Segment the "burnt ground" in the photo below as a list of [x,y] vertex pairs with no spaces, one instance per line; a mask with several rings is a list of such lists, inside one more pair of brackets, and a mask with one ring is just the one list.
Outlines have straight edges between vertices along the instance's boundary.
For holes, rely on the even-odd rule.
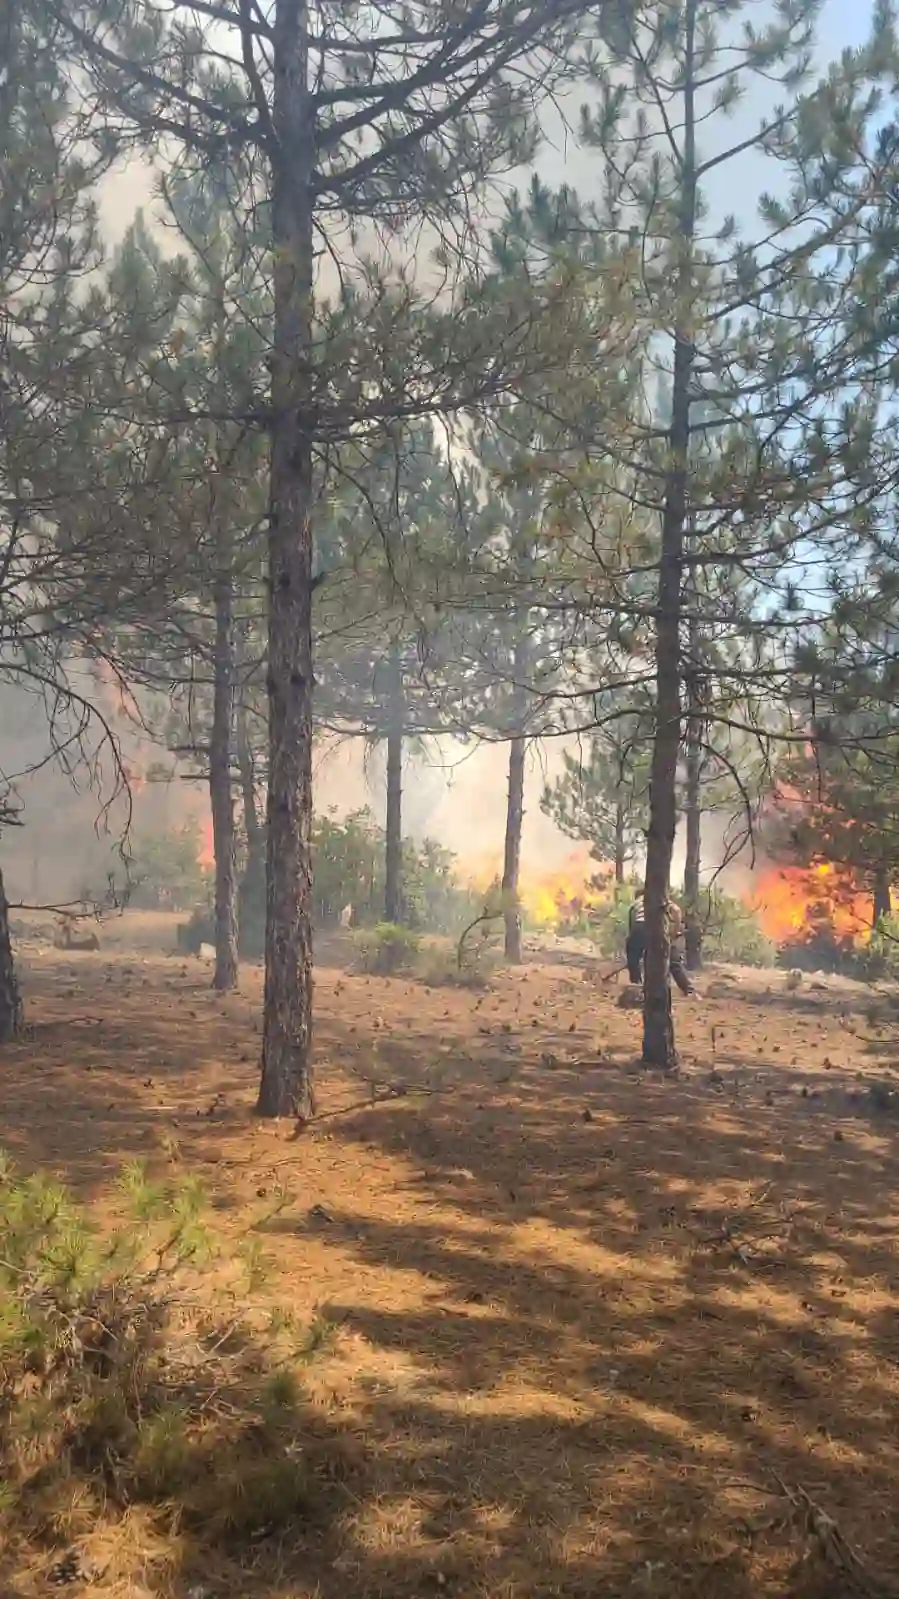
[[[899,1064],[899,1013],[889,995],[830,980],[788,993],[782,973],[704,977],[705,997],[676,1003],[684,1066],[678,1081],[661,1080],[636,1065],[640,1019],[573,965],[536,964],[498,974],[487,993],[356,976],[328,964],[317,973],[319,1123],[304,1136],[253,1121],[261,975],[245,971],[240,996],[215,997],[205,967],[145,947],[134,954],[108,944],[100,954],[67,955],[33,945],[23,957],[29,1036],[2,1056],[0,1141],[22,1167],[55,1171],[101,1214],[115,1211],[115,1173],[136,1155],[203,1176],[223,1244],[257,1238],[268,1260],[264,1295],[331,1329],[326,1348],[301,1374],[315,1430],[356,1461],[326,1522],[197,1570],[189,1538],[147,1551],[133,1539],[90,1593],[212,1599],[225,1592],[282,1599],[448,1594],[506,1599],[642,1594],[821,1599],[886,1591],[899,1565],[899,1115],[889,1088]],[[46,1574],[36,1566],[4,1573],[9,1599],[47,1591]]]

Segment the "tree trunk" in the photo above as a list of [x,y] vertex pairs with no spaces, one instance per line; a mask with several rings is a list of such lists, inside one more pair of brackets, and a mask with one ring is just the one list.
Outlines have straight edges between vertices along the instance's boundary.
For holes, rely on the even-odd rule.
[[239,710],[237,716],[237,757],[246,843],[245,882],[261,883],[264,876],[265,866],[265,841],[257,807],[256,782],[254,759],[247,726],[246,711]]
[[312,1022],[312,584],[313,416],[312,410],[313,178],[315,129],[308,84],[307,0],[277,0],[273,29],[272,200],[274,323],[271,359],[272,450],[270,484],[268,661],[269,745],[267,820],[267,900],[262,1065],[257,1114],[310,1120],[315,1109],[311,1062]]
[[688,971],[699,971],[703,962],[703,920],[700,899],[701,852],[701,813],[697,799],[691,797],[691,762],[688,750],[687,772],[686,829],[686,855],[684,873],[685,928],[685,963]]
[[23,1010],[12,951],[9,926],[9,911],[4,889],[3,878],[0,871],[0,1045],[13,1041],[21,1031],[23,1023]]
[[524,813],[524,781],[526,742],[524,737],[518,736],[511,740],[509,746],[508,786],[502,886],[505,928],[505,957],[511,964],[522,964],[522,934],[519,886],[522,832]]
[[246,711],[239,709],[237,715],[237,758],[246,849],[243,872],[239,883],[238,904],[239,945],[242,958],[258,959],[263,952],[264,938],[265,874],[265,832],[260,820],[257,805],[254,757],[248,733]]
[[231,777],[231,757],[235,670],[235,644],[233,618],[233,551],[227,514],[224,507],[216,505],[213,514],[222,522],[216,538],[218,571],[214,589],[215,616],[214,688],[212,728],[209,755],[209,785],[212,816],[215,881],[214,907],[216,956],[213,987],[221,993],[235,989],[238,979],[238,921],[234,811]]
[[685,960],[688,971],[698,971],[702,968],[703,920],[700,898],[701,866],[701,813],[702,737],[703,730],[699,690],[699,656],[700,644],[698,622],[692,617],[689,626],[689,670],[687,680],[686,767],[685,815],[686,823],[686,852],[684,872],[685,945]]
[[614,880],[617,888],[624,885],[626,874],[626,857],[625,834],[627,814],[626,808],[620,804],[616,806],[614,844]]
[[386,771],[385,874],[385,918],[388,923],[401,924],[405,919],[404,896],[402,876],[402,769],[404,734],[404,715],[402,663],[398,647],[392,647],[388,667],[390,673]]
[[694,97],[696,0],[686,0],[685,14],[683,163],[680,194],[676,312],[669,454],[662,519],[656,630],[656,722],[650,776],[650,803],[645,884],[646,947],[644,1003],[643,1062],[665,1070],[676,1070],[677,1060],[669,974],[670,949],[666,910],[677,818],[676,782],[681,730],[681,672],[680,649],[681,595],[691,411],[691,378],[695,351],[690,338],[693,246],[696,217],[696,170]]
[[873,925],[876,927],[880,921],[891,916],[891,887],[888,875],[885,870],[880,868],[875,875],[873,890]]

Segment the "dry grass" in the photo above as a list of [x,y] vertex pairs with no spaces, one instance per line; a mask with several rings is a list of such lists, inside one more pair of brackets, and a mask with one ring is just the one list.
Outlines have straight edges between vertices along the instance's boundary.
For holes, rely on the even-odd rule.
[[0,1592],[12,1599],[46,1592],[49,1566],[75,1541],[95,1562],[91,1594],[349,1599],[450,1594],[510,1599],[606,1594],[824,1599],[886,1591],[899,1563],[899,1296],[896,1134],[890,1085],[896,1060],[896,1009],[850,984],[786,991],[783,977],[719,981],[715,998],[677,1004],[685,1066],[679,1082],[660,1081],[633,1064],[640,1019],[616,1008],[617,986],[584,984],[577,969],[546,966],[499,974],[488,994],[321,970],[318,985],[321,1121],[304,1140],[253,1121],[259,973],[247,972],[241,996],[215,998],[202,967],[170,958],[30,952],[26,985],[33,1036],[5,1055],[0,1090],[3,1141],[22,1164],[60,1172],[102,1218],[115,1212],[114,1174],[125,1159],[148,1154],[155,1169],[202,1177],[226,1255],[255,1245],[269,1258],[252,1287],[254,1337],[238,1353],[219,1417],[241,1434],[287,1320],[304,1330],[286,1365],[299,1386],[291,1421],[312,1479],[308,1510],[288,1508],[276,1526],[213,1528],[141,1503],[78,1503],[47,1546],[2,1556]]

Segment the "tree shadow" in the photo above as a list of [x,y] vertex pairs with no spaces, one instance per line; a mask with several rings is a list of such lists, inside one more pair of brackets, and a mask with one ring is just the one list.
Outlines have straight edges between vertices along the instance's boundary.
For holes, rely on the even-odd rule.
[[[319,1309],[336,1332],[337,1352],[310,1371],[295,1429],[322,1462],[325,1513],[212,1555],[189,1532],[171,1558],[161,1590],[183,1599],[196,1590],[298,1599],[449,1594],[507,1599],[615,1594],[826,1599],[845,1591],[810,1527],[800,1488],[827,1511],[876,1575],[899,1567],[894,1495],[899,1478],[896,1254],[899,1178],[892,1129],[852,1106],[853,1073],[839,1065],[782,1066],[756,1035],[717,1043],[714,1056],[669,1083],[637,1066],[624,1024],[604,1009],[602,1051],[587,1049],[598,1025],[540,989],[511,996],[504,1018],[471,996],[450,1015],[449,997],[384,988],[400,1019],[376,1032],[378,986],[334,984],[320,1037],[331,1114],[288,1152],[301,1189],[295,1201],[250,1223],[289,1287],[321,1263],[338,1262]],[[189,987],[178,974],[163,1011],[158,990],[135,983],[101,1030],[64,1058],[66,1001],[48,1034],[41,1106],[23,1103],[35,1062],[24,1045],[6,1092],[21,1152],[50,1148],[85,1188],[102,1188],[121,1155],[153,1149],[155,1099],[177,1107],[167,1118],[194,1160],[228,1158],[221,1202],[229,1202],[234,1167],[254,1171],[247,1113],[256,1078],[248,1011]],[[376,1197],[312,1186],[339,1156],[361,1189],[383,1181]],[[373,1104],[360,1081],[406,1089]],[[0,1590],[31,1597],[7,1572]],[[223,1403],[246,1405],[233,1386]]]

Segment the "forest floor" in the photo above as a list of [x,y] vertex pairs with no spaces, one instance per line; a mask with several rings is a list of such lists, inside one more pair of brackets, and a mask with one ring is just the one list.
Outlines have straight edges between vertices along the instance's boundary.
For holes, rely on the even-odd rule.
[[[215,997],[206,967],[155,950],[152,918],[128,928],[128,918],[99,954],[65,954],[31,943],[22,956],[29,1034],[2,1055],[0,1141],[21,1168],[57,1172],[97,1214],[116,1211],[115,1173],[135,1156],[202,1176],[224,1246],[252,1235],[268,1256],[264,1294],[331,1333],[301,1373],[310,1434],[335,1463],[323,1514],[245,1549],[201,1546],[186,1527],[176,1540],[113,1539],[109,1525],[90,1532],[102,1553],[89,1593],[193,1599],[389,1599],[438,1594],[505,1599],[637,1595],[825,1599],[892,1593],[899,1562],[899,1115],[888,1088],[899,1068],[899,1011],[894,995],[827,978],[788,993],[783,973],[705,974],[703,996],[675,1002],[684,1067],[675,1081],[639,1068],[639,1015],[617,1007],[618,985],[587,980],[578,965],[540,960],[496,975],[487,993],[347,974],[328,950],[316,978],[319,1121],[303,1135],[253,1120],[262,990],[258,969],[245,970],[239,996]],[[46,1593],[51,1552],[31,1551],[0,1567],[3,1599]]]

